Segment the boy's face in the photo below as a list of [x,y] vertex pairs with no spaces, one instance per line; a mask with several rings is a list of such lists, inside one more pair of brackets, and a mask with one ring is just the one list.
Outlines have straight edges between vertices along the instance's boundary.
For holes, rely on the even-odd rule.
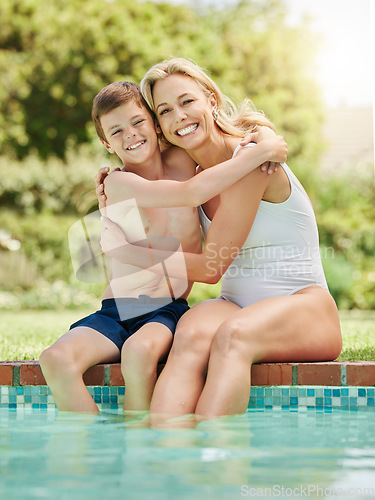
[[129,101],[101,117],[101,124],[108,143],[102,142],[109,152],[117,154],[125,165],[141,164],[150,159],[159,149],[158,141],[154,121],[146,108],[140,106],[134,101]]

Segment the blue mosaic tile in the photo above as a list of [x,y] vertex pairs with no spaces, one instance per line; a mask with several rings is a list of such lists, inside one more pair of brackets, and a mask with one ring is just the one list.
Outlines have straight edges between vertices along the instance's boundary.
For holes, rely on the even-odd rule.
[[[306,386],[260,386],[251,388],[249,407],[261,411],[274,407],[296,411],[308,410],[329,411],[349,410],[354,411],[363,411],[369,408],[374,409],[375,405],[375,387],[328,387],[316,386],[312,387]],[[16,387],[2,386],[0,390],[0,407],[14,409],[18,406],[26,406],[38,409],[55,408],[50,389],[46,386],[20,386]],[[90,386],[88,389],[98,407],[103,408],[118,409],[122,407],[125,390],[125,386]]]
[[249,405],[249,406],[254,407],[252,406],[256,406],[256,404],[257,400],[255,396],[250,396]]

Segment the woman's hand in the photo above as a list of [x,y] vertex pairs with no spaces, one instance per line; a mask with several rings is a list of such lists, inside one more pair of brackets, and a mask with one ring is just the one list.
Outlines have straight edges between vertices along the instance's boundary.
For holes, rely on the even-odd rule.
[[115,223],[106,217],[102,216],[101,221],[104,227],[104,229],[101,234],[100,244],[103,253],[108,257],[116,259],[116,256],[118,256],[118,252],[123,252],[125,247],[128,243],[126,239],[126,236],[122,229]]
[[[109,172],[109,167],[104,167],[100,168],[96,176],[95,175],[96,193],[99,204],[99,209],[105,208],[106,204],[107,197],[104,190],[104,181],[107,176],[108,176]],[[118,167],[113,170],[113,171],[120,170],[122,170]]]

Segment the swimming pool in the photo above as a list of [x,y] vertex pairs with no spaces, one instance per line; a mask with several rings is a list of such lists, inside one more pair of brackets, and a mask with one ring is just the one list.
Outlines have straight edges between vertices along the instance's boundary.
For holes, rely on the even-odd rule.
[[0,498],[5,499],[120,499],[138,500],[211,499],[227,500],[246,498],[375,498],[375,412],[373,407],[362,411],[339,409],[322,410],[292,409],[250,409],[244,416],[224,417],[200,423],[194,429],[156,429],[137,427],[137,417],[126,421],[120,410],[105,410],[97,417],[73,414],[59,414],[56,410],[0,409]]

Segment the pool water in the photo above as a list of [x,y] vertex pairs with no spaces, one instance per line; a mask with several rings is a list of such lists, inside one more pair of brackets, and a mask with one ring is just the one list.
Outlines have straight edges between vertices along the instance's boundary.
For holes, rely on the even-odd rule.
[[137,499],[142,500],[191,499],[292,498],[375,498],[375,411],[293,411],[266,409],[261,411],[249,410],[245,415],[220,418],[202,422],[196,428],[158,429],[139,427],[135,418],[125,421],[122,412],[107,411],[96,417],[72,414],[61,414],[53,410],[10,410],[0,409],[0,499],[74,499]]

